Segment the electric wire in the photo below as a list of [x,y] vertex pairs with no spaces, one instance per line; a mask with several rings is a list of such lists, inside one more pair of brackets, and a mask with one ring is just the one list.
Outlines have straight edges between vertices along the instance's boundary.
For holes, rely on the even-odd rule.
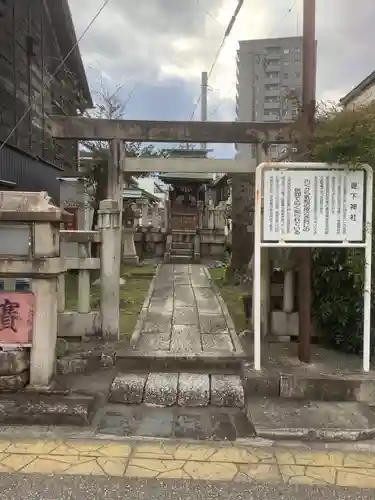
[[[268,35],[267,35],[266,39],[271,37],[271,36],[276,30],[284,21],[295,8],[297,6],[298,0],[295,0],[292,6],[288,8],[288,10],[284,13],[282,17],[272,29]],[[209,113],[209,116],[212,116],[216,114],[222,105],[224,103],[220,102],[215,108],[212,112]],[[224,98],[224,100],[230,97],[231,93],[228,93],[228,96]]]
[[[239,0],[234,12],[229,22],[224,34],[223,38],[217,51],[214,60],[208,73],[208,80],[213,72],[215,68],[219,58],[222,50],[225,44],[228,37],[229,37],[234,25],[240,11],[244,3],[244,0]],[[201,100],[201,96],[200,94],[196,101],[195,107],[189,119],[192,120],[198,108],[199,104]]]

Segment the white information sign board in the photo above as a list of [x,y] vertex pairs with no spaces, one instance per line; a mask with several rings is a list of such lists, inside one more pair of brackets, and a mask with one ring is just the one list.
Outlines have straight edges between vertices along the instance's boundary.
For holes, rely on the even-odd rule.
[[261,252],[262,247],[348,247],[365,248],[364,296],[363,361],[363,371],[368,372],[370,368],[371,277],[372,243],[373,172],[371,167],[364,165],[354,170],[342,165],[332,166],[320,163],[295,163],[263,163],[256,168],[255,225],[253,272],[254,368],[259,371],[261,367],[261,271],[262,267]]
[[263,180],[264,205],[263,228],[263,241],[289,241],[340,242],[345,241],[358,242],[363,241],[364,216],[365,172],[361,170],[344,170],[320,169],[316,170],[296,169],[291,168],[287,170],[265,170]]

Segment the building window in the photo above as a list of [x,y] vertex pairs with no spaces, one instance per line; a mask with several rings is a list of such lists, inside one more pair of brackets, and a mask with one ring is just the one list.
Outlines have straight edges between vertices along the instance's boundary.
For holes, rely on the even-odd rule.
[[301,63],[300,59],[295,59],[294,62],[295,65],[299,65]]
[[280,47],[276,46],[268,46],[270,47],[266,47],[266,51],[268,55],[276,55],[280,53]]
[[296,53],[300,53],[301,52],[301,48],[297,47],[294,49],[295,54]]
[[294,75],[296,78],[300,78],[301,77],[301,73],[299,72],[295,72]]
[[266,72],[266,77],[272,79],[279,78],[280,76],[280,72],[276,71],[269,71],[271,72]]
[[284,79],[288,79],[289,77],[288,73],[284,73]]
[[285,48],[283,52],[285,53],[283,54],[289,54],[290,53],[290,49],[289,48]]
[[284,63],[284,66],[289,66],[290,64],[290,62],[288,61],[284,61],[283,65]]

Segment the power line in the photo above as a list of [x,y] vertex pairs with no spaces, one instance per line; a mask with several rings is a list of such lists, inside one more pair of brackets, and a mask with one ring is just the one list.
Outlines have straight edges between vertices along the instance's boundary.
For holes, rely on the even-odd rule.
[[[238,15],[244,3],[244,0],[239,0],[235,10],[229,22],[224,34],[223,38],[216,54],[212,65],[208,73],[208,78],[210,78],[215,68],[222,50],[228,37],[229,37]],[[201,96],[200,94],[197,100],[195,107],[189,119],[192,120],[196,112],[198,107],[201,100]]]
[[280,20],[274,27],[266,38],[270,38],[271,36],[276,30],[283,22],[294,9],[296,7],[298,0],[295,0],[293,4],[286,12]]
[[100,8],[81,35],[77,40],[70,50],[57,67],[47,82],[42,88],[41,92],[33,99],[30,105],[15,125],[4,141],[0,145],[0,151],[2,150],[19,126],[27,116],[32,109],[32,108],[38,100],[42,98],[46,89],[50,86],[54,79],[57,74],[64,65],[66,61],[74,51],[79,44],[95,22],[105,8],[111,0],[105,0]]
[[[295,0],[293,4],[285,13],[270,32],[265,38],[270,38],[271,36],[276,30],[284,21],[292,11],[293,11],[297,4],[298,0]],[[216,107],[209,115],[210,116],[211,116],[217,113],[217,112],[220,108],[222,104],[223,103],[219,103]],[[228,96],[229,98],[229,93]]]

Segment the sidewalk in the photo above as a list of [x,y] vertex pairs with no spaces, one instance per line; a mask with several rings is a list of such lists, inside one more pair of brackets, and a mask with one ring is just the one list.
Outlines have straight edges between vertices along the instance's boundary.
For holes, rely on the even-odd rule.
[[217,481],[223,481],[249,484],[255,482],[277,484],[295,484],[366,488],[375,488],[375,454],[340,450],[324,451],[292,447],[252,446],[224,444],[196,444],[174,442],[146,441],[60,440],[8,440],[0,439],[0,472],[12,474],[73,475],[114,477],[121,478],[174,479]]

